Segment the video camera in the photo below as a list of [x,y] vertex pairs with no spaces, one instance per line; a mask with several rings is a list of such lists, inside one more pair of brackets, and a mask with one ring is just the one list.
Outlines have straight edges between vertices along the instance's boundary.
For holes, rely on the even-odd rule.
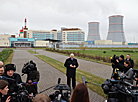
[[24,85],[24,83],[19,84],[18,85],[14,79],[5,77],[6,76],[0,76],[0,79],[7,80],[9,81],[7,82],[9,82],[13,85],[14,89],[13,87],[14,90],[11,89],[9,95],[10,97],[11,95],[11,101],[9,102],[32,102],[32,97],[29,96],[29,94]]
[[106,79],[106,80],[102,85],[102,86],[104,93],[108,95],[109,101],[110,99],[115,100],[112,102],[137,102],[138,98],[138,87],[134,86],[131,84],[127,82],[122,80]]
[[115,56],[111,57],[111,63],[117,64],[115,63],[117,63],[116,60],[117,58],[119,61],[119,57],[114,54],[114,55]]
[[[104,83],[103,82],[102,86],[104,93],[108,95],[109,100],[112,100],[114,102],[138,102],[138,87],[133,85],[132,84],[127,82],[123,80],[125,78],[122,76],[120,76],[120,80],[110,79],[106,79]],[[134,70],[134,75],[136,78],[138,74],[138,70]]]
[[70,99],[71,92],[70,87],[69,89],[68,85],[64,84],[60,84],[60,79],[61,81],[60,77],[58,80],[58,84],[54,87],[54,90],[57,90],[53,92],[48,96],[50,97],[52,102],[70,102],[69,97]]
[[28,61],[28,62],[24,64],[22,71],[22,73],[24,73],[22,76],[25,74],[31,73],[30,72],[35,70],[36,68],[36,64],[31,60],[32,61]]
[[24,84],[17,84],[17,88],[18,86],[17,90],[19,91],[14,92],[11,94],[12,98],[12,102],[32,102],[32,97],[30,97],[28,92],[25,87],[25,86],[22,85]]

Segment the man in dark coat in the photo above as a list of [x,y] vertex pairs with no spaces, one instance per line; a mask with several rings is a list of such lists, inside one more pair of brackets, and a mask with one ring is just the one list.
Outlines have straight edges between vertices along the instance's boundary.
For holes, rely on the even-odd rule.
[[77,59],[74,58],[74,54],[70,54],[70,58],[66,59],[64,66],[67,68],[66,72],[67,80],[67,84],[70,88],[70,83],[72,77],[72,84],[73,90],[75,88],[76,84],[76,69],[78,66],[78,64]]
[[[26,83],[26,88],[30,95],[32,92],[34,96],[36,94],[38,93],[37,88],[37,84],[33,85],[30,83],[38,82],[39,81],[39,77],[40,77],[39,71],[37,71],[37,68],[35,63],[31,60],[27,68],[23,68],[22,71],[23,73],[27,74],[27,80],[26,81],[27,85]],[[29,70],[29,71],[26,70],[30,69]]]
[[124,56],[122,54],[119,58],[119,59],[120,60],[116,59],[117,64],[116,62],[116,68],[117,68],[122,72],[124,72]]
[[130,58],[130,54],[127,54],[127,56],[126,60],[130,61],[131,65],[130,64],[130,68],[133,68],[134,66],[134,61]]
[[13,92],[17,92],[18,90],[17,84],[18,84],[22,83],[21,76],[17,73],[15,73],[16,69],[16,65],[14,64],[9,64],[5,65],[5,71],[3,76],[7,77],[2,79],[5,80],[9,83],[8,84],[9,90],[7,95],[6,96],[5,95],[3,99],[6,100],[8,96],[11,96]]

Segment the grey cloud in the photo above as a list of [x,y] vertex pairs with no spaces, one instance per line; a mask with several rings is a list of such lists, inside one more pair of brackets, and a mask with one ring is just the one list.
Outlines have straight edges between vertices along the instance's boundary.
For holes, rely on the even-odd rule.
[[[82,29],[86,33],[86,37],[87,39],[88,27],[88,22],[100,22],[100,35],[102,39],[106,39],[108,33],[108,29],[109,23],[108,18],[109,16],[119,14],[124,16],[124,30],[127,41],[129,42],[133,40],[134,36],[136,36],[138,31],[137,26],[138,26],[138,22],[137,17],[138,19],[137,10],[137,0],[126,1],[126,0],[74,0],[24,0],[0,0],[0,29],[0,33],[5,33],[5,32],[9,33],[13,33],[18,32],[19,34],[19,29],[21,29],[24,24],[24,19],[27,18],[27,25],[29,29],[45,30],[58,29],[58,30],[62,27],[78,27]],[[138,38],[135,39],[138,40]]]

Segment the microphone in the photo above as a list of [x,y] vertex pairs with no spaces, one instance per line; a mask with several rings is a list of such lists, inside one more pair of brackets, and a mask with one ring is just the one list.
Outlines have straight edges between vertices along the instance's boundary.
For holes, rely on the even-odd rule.
[[85,85],[87,86],[86,82],[87,84],[87,81],[86,81],[84,76],[82,76],[82,80]]
[[[33,83],[29,83],[32,85],[38,84],[38,82],[31,82]],[[24,82],[23,82],[24,85],[29,84]]]
[[39,84],[37,83],[39,82],[35,82],[31,83],[31,85]]
[[58,78],[58,84],[60,84],[61,78]]

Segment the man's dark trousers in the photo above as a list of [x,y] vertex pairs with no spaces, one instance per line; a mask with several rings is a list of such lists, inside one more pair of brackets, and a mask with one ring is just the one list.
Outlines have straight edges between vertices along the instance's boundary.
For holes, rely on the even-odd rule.
[[70,88],[70,83],[72,78],[72,84],[73,90],[75,88],[76,84],[76,78],[74,77],[68,77],[67,75],[67,84]]

